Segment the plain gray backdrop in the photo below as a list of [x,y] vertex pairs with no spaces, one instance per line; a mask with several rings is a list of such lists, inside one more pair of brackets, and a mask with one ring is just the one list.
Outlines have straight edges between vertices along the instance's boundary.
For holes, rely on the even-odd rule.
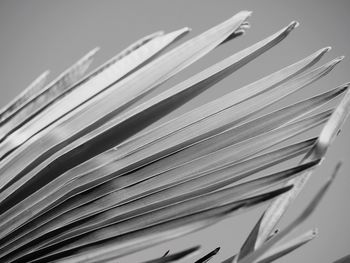
[[[232,0],[214,1],[174,1],[150,0],[146,1],[70,0],[0,0],[0,71],[1,87],[0,106],[4,105],[31,82],[37,76],[46,69],[51,69],[51,79],[72,64],[85,53],[96,46],[102,47],[93,65],[97,66],[140,37],[159,30],[171,31],[186,26],[192,27],[191,37],[224,20],[241,10],[250,10],[254,12],[249,20],[252,26],[243,37],[238,38],[219,48],[164,85],[166,88],[205,67],[275,32],[293,20],[299,21],[301,25],[284,41],[195,100],[174,113],[173,116],[203,103],[214,97],[224,94],[233,89],[238,88],[300,59],[325,46],[333,46],[332,50],[323,61],[325,62],[339,55],[349,56],[328,76],[289,100],[302,99],[313,94],[320,93],[350,80],[350,0],[300,0],[296,1],[266,0],[236,1]],[[344,127],[341,134],[328,152],[327,158],[283,220],[281,227],[294,218],[330,174],[338,160],[343,160],[344,164],[338,178],[317,210],[300,228],[295,235],[317,226],[320,232],[318,238],[278,262],[330,262],[342,256],[350,253],[349,205],[350,167],[350,153],[349,144],[350,120]],[[193,245],[201,244],[204,252],[219,246],[223,248],[214,263],[235,253],[263,210],[261,208],[226,220],[216,225],[204,230],[141,252],[119,262],[137,262],[162,255],[168,249],[173,251]]]

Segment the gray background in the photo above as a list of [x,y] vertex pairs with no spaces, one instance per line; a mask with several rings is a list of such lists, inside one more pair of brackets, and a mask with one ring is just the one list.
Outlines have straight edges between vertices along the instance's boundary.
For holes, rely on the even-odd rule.
[[[0,72],[1,86],[0,107],[11,99],[44,70],[51,69],[51,79],[69,66],[86,52],[96,46],[102,47],[93,66],[98,65],[140,37],[152,32],[160,30],[170,31],[186,26],[193,28],[193,36],[222,21],[241,10],[251,10],[255,12],[249,20],[253,26],[246,35],[221,47],[166,84],[166,88],[216,61],[257,41],[283,27],[293,20],[299,21],[302,25],[279,45],[242,69],[172,115],[177,114],[257,79],[296,61],[322,47],[331,45],[333,49],[323,61],[342,55],[350,55],[349,35],[350,19],[349,13],[350,1],[344,0],[270,1],[170,1],[152,0],[148,1],[66,0],[55,1],[43,0],[0,0]],[[296,215],[329,175],[338,160],[342,159],[345,163],[339,177],[318,209],[300,229],[298,234],[316,226],[320,229],[319,237],[304,247],[279,262],[330,262],[350,252],[349,175],[350,164],[349,159],[349,142],[350,122],[348,121],[339,137],[329,151],[326,160],[287,215],[288,219]],[[135,262],[160,255],[168,249],[175,250],[197,244],[203,244],[203,252],[221,245],[222,251],[217,259],[224,259],[237,250],[263,209],[258,209],[230,219],[207,229],[142,252],[121,262]],[[301,99],[307,96],[321,92],[350,80],[349,74],[350,58],[348,58],[332,73],[292,99]],[[284,219],[282,226],[289,221]]]

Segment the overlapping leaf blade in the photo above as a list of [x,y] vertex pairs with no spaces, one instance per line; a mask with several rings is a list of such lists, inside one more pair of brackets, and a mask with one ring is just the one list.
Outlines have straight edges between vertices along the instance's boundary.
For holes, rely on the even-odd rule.
[[[115,224],[119,232],[124,226],[128,228],[132,223],[134,217],[142,215],[144,213],[149,213],[148,220],[157,220],[157,213],[155,210],[175,204],[188,200],[193,203],[193,198],[200,196],[197,201],[201,202],[207,209],[210,204],[212,197],[207,200],[203,196],[211,192],[235,181],[226,179],[226,182],[221,180],[220,185],[218,182],[214,183],[207,182],[202,189],[198,189],[194,188],[195,192],[190,189],[171,189],[172,197],[167,190],[160,194],[151,196],[137,200],[121,204],[116,207],[89,219],[69,227],[69,223],[63,223],[61,219],[55,221],[62,226],[56,226],[57,234],[48,236],[43,242],[34,241],[33,239],[37,233],[31,233],[28,237],[31,242],[35,248],[40,246],[45,247],[47,242],[52,245],[58,242],[65,244],[67,239],[92,231],[111,224]],[[223,190],[224,193],[228,193],[237,199],[245,197],[280,183],[297,174],[304,170],[310,168],[319,162],[313,162],[303,166],[297,167],[278,173],[262,178],[257,179]],[[175,207],[168,208],[170,214],[177,216],[186,211],[195,211],[195,206],[190,209],[186,206],[181,210],[176,210]],[[220,181],[221,173],[213,173],[212,178]],[[236,181],[253,173],[244,173],[240,176],[236,175],[231,177],[237,176]],[[42,236],[48,231],[42,228],[35,231]],[[138,219],[141,225],[145,224],[147,216]],[[22,243],[17,241],[14,247],[19,247]],[[164,217],[164,212],[159,210],[158,214]],[[225,199],[216,204],[222,203],[229,197],[225,194]],[[230,170],[226,178],[230,174],[234,174],[234,170]],[[4,250],[9,252],[13,250],[8,247]],[[88,210],[90,209],[82,206],[82,210]],[[219,195],[220,191],[213,194],[214,195]],[[62,227],[68,226],[67,231]],[[57,227],[63,228],[58,231]],[[73,214],[78,213],[73,210]],[[21,253],[24,252],[22,248]],[[54,235],[53,241],[51,241]],[[119,224],[115,223],[122,222]]]
[[25,103],[20,107],[16,109],[16,111],[3,122],[0,128],[0,140],[2,144],[0,156],[2,157],[7,154],[6,141],[6,137],[15,130],[24,125],[40,112],[41,112],[61,96],[69,92],[71,92],[75,85],[83,76],[92,62],[94,56],[98,50],[98,47],[89,52],[73,65],[45,87],[41,89],[39,93],[35,94]]
[[317,230],[314,229],[300,235],[295,238],[280,245],[273,249],[265,255],[260,259],[259,258],[258,263],[269,263],[274,261],[292,252],[305,244],[306,244],[315,238],[317,234]]
[[47,78],[49,74],[48,70],[44,72],[39,76],[24,90],[9,103],[0,110],[0,123],[2,123],[10,116],[25,104],[31,97],[37,93],[43,88],[45,87],[45,83],[47,82]]
[[[333,140],[350,109],[350,97],[347,84],[322,94],[257,118],[250,120],[258,112],[312,83],[330,72],[344,57],[339,57],[322,66],[304,73],[320,59],[330,48],[325,48],[290,66],[147,131],[142,130],[179,107],[284,39],[298,23],[294,22],[278,32],[250,47],[225,59],[179,84],[139,105],[134,104],[168,79],[218,46],[243,33],[250,26],[246,20],[250,12],[243,11],[230,19],[159,57],[161,51],[189,30],[187,28],[165,35],[161,32],[147,36],[129,47],[76,84],[65,83],[61,88],[59,79],[42,89],[40,80],[2,111],[2,137],[0,171],[4,176],[0,177],[0,259],[5,262],[44,262],[60,259],[65,262],[91,262],[110,261],[139,250],[194,231],[214,223],[236,212],[259,204],[282,194],[265,213],[244,245],[239,255],[230,258],[226,262],[270,262],[290,252],[311,239],[309,235],[300,237],[273,250],[273,246],[306,218],[310,214],[330,184],[325,186],[301,216],[280,233],[271,234],[278,219],[303,186]],[[318,140],[312,139],[261,154],[265,150],[328,121]],[[251,179],[257,172],[306,153],[304,159],[295,167],[263,177]],[[309,117],[305,116],[347,91],[345,98],[335,111],[331,109]],[[76,65],[78,73],[89,63],[93,52]],[[187,255],[185,251],[158,259],[165,262]],[[285,187],[272,191],[286,181]],[[266,225],[266,218],[276,212]]]
[[[190,83],[198,84],[199,79],[204,78],[204,80],[213,75],[213,73],[215,77],[215,72],[220,72],[221,69],[225,70],[229,66],[233,67],[233,69],[240,66],[248,61],[265,50],[270,46],[270,47],[277,43],[293,28],[294,23],[282,30],[278,32],[272,36],[245,50],[233,56],[219,64],[212,67],[209,71],[210,75],[208,77],[208,70],[202,73],[198,74],[200,78],[196,76],[178,87],[178,89],[176,86],[170,94],[164,94],[173,100],[174,98],[173,93],[179,92],[176,90],[180,90],[192,85],[194,85]],[[314,61],[324,52],[320,51],[319,53],[315,54],[313,58],[309,58],[303,63],[313,63],[308,60]],[[181,98],[183,102],[188,97],[189,93],[184,93]],[[139,125],[140,120],[138,118],[131,126]],[[157,103],[158,98],[150,103],[147,103],[145,107],[149,107],[148,104],[153,105],[155,100]],[[143,113],[146,111],[142,107],[137,112]],[[161,110],[157,107],[158,112],[164,112],[165,108]],[[165,106],[168,108],[169,102],[165,101],[166,102]],[[154,109],[149,112],[154,115]],[[208,85],[206,80],[203,85]],[[86,141],[83,142],[86,148]],[[212,80],[217,81],[217,77]],[[146,120],[150,118],[142,118]],[[113,131],[113,135],[117,134]],[[160,96],[161,99],[165,96]],[[145,117],[144,114],[142,114],[142,117]],[[113,136],[118,138],[120,136]],[[110,159],[108,155],[106,158]],[[153,120],[151,117],[151,121]]]
[[[71,184],[67,184],[66,188],[71,189],[73,189],[69,191],[75,191],[83,186],[84,185],[84,181],[82,181],[80,177],[75,180],[73,180]],[[95,181],[96,179],[96,175],[97,177],[100,172],[99,173],[91,174],[90,172],[89,177],[94,179]],[[323,70],[327,70],[326,71],[329,69],[328,65],[324,67],[326,68],[320,67],[322,75]],[[299,79],[303,80],[303,78],[306,78],[308,81],[309,79],[309,75],[307,74]],[[253,145],[252,151],[254,148],[256,152],[259,147],[256,145],[254,147]],[[336,94],[342,91],[344,91],[344,89],[340,89],[335,92],[335,94]],[[114,166],[116,165],[116,167],[120,167],[117,162],[117,164],[113,164]],[[278,94],[282,94],[279,92],[277,92],[277,96],[282,96]],[[21,217],[21,220],[24,220],[24,217]],[[292,84],[291,87],[291,88],[295,88]],[[240,156],[244,156],[241,152],[240,155]],[[318,73],[318,69],[314,72]],[[107,171],[111,171],[110,167]],[[63,188],[62,187],[61,192],[65,189]],[[14,226],[13,222],[12,221],[11,225]],[[317,73],[315,76],[319,76]],[[259,104],[255,104],[256,107]],[[84,176],[83,178],[82,176],[83,180],[85,180]],[[49,199],[44,200],[47,202],[48,200]],[[26,210],[28,210],[28,207],[26,207]],[[4,227],[5,230],[8,227]],[[298,84],[299,84],[297,80],[296,82]],[[333,65],[332,63],[329,65]],[[114,172],[114,176],[116,175]],[[314,71],[310,72],[313,73]],[[302,80],[301,83],[303,83]],[[292,82],[293,84],[295,83],[293,82]],[[258,142],[257,142],[258,144],[260,143]],[[215,159],[216,158],[212,159],[215,160]],[[228,151],[227,149],[226,152]],[[86,185],[86,180],[85,183]],[[66,192],[67,194],[67,189]]]
[[287,235],[293,231],[298,226],[306,220],[316,208],[319,203],[327,191],[334,179],[337,173],[338,168],[330,178],[318,192],[312,200],[297,218],[294,220],[286,227],[279,233],[274,237],[264,242],[262,245],[252,252],[248,254],[239,261],[243,263],[248,263],[256,261],[259,258],[272,248],[277,242],[281,240]]
[[[84,108],[70,113],[53,129],[49,133],[45,132],[46,137],[41,138],[39,133],[34,139],[40,139],[31,144],[29,139],[25,148],[20,147],[17,152],[20,156],[17,156],[16,151],[3,161],[0,169],[5,172],[6,176],[1,177],[0,185],[6,189],[14,178],[14,173],[17,178],[21,178],[21,172],[25,173],[32,169],[53,153],[68,144],[111,119],[131,105],[148,92],[167,79],[209,52],[240,27],[241,23],[245,21],[250,14],[249,12],[240,12],[234,17],[191,40],[183,44],[148,64],[133,74],[118,82],[113,87],[101,93],[87,102]],[[30,157],[31,160],[25,165],[22,158],[23,156]],[[57,118],[49,111],[45,111],[51,120]],[[78,165],[72,161],[66,164]],[[29,151],[31,155],[25,155]],[[56,102],[55,106],[57,109],[58,105]],[[177,35],[178,31],[173,34]],[[60,139],[58,143],[56,139]],[[35,149],[35,146],[40,147]]]
[[[0,153],[3,157],[24,143],[37,133],[49,126],[47,129],[53,129],[59,124],[62,117],[74,111],[82,110],[87,106],[87,101],[99,94],[124,77],[129,74],[142,65],[188,31],[189,29],[185,28],[165,35],[151,35],[152,39],[148,41],[142,41],[143,44],[134,50],[124,51],[82,80],[71,87],[78,79],[74,79],[73,83],[69,82],[67,87],[72,89],[69,96],[58,97],[58,100],[50,104],[50,99],[44,92],[42,100],[39,100],[39,106],[42,101],[48,103],[48,107],[32,120],[26,123],[21,123],[22,127],[12,132],[2,143],[2,147]],[[61,82],[71,75],[64,74],[61,79],[60,76],[57,81],[53,83],[52,88],[55,92],[56,86],[61,87]],[[135,44],[130,47],[135,49]],[[28,109],[30,114],[33,109]],[[74,69],[72,73],[77,72]],[[68,69],[68,73],[72,72]],[[58,91],[62,90],[59,87]]]
[[[92,246],[96,246],[96,248],[91,247],[84,251],[84,248],[80,249],[83,253],[79,253],[74,256],[74,262],[79,262],[80,257],[85,260],[89,259],[94,261],[110,259],[123,256],[141,248],[146,248],[153,244],[172,239],[183,234],[192,232],[216,222],[226,216],[224,215],[232,214],[233,212],[242,211],[250,207],[258,205],[265,201],[269,200],[289,190],[292,187],[286,187],[276,190],[224,205],[205,210],[182,217],[177,218],[137,230],[124,235],[119,236],[104,242],[103,247],[98,245],[91,244]],[[52,255],[46,253],[39,261],[47,260],[60,254],[65,256],[69,249],[65,253],[63,248],[61,252],[55,251]],[[26,259],[31,257],[31,255],[27,253]]]
[[[295,185],[295,189],[289,194],[284,196],[272,203],[257,224],[248,239],[252,240],[251,244],[247,251],[252,251],[255,247],[259,247],[266,240],[267,236],[271,233],[278,222],[293,200],[295,199],[311,176],[312,172],[308,172],[303,175],[289,182],[289,184]],[[323,157],[331,143],[335,138],[340,128],[343,124],[350,110],[350,94],[348,91],[345,96],[332,115],[332,116],[321,132],[319,140],[315,146],[306,156],[302,162],[311,160],[315,158],[323,158]],[[348,84],[345,84],[346,87]]]
[[[182,184],[176,185],[173,187],[164,189],[164,191],[160,191],[117,207],[109,212],[111,219],[118,215],[127,214],[133,210],[142,209],[146,211],[160,205],[165,205],[170,202],[175,202],[185,198],[189,198],[194,195],[209,192],[229,184],[233,183],[238,180],[274,165],[304,153],[311,148],[316,139],[312,139],[294,145],[288,146],[278,150],[264,154],[255,158],[249,159],[236,165],[229,170],[228,176],[219,178],[217,173],[214,177],[209,175],[200,177],[191,181],[186,181]],[[2,239],[2,243],[11,241],[10,246],[3,247],[1,251],[8,251],[22,244],[51,231],[67,226],[72,228],[69,223],[72,221],[72,217],[81,214],[78,209],[72,209],[93,199],[90,194],[87,199],[84,195],[79,195],[71,201],[68,206],[62,205],[55,208],[56,213],[47,214],[38,218],[30,224],[32,226],[24,230],[15,232],[15,237]],[[109,190],[102,187],[98,193],[105,193]],[[87,207],[80,209],[83,213],[87,214]],[[214,181],[209,178],[215,179],[214,184],[209,182]],[[22,238],[18,239],[22,235],[27,235]],[[80,224],[83,228],[85,224],[81,223]],[[68,210],[72,212],[63,213]],[[237,176],[232,177],[233,173]],[[225,172],[221,175],[225,176]]]
[[[296,129],[297,133],[301,131],[300,129],[302,126],[301,127],[297,127]],[[257,147],[256,149],[256,145],[254,145],[254,149],[253,153],[255,151],[256,153]],[[7,230],[8,231],[11,229],[6,229],[6,231],[4,227],[5,232],[4,232],[5,234]],[[12,226],[12,227],[16,225],[11,224]],[[277,137],[273,138],[276,139],[276,138]],[[80,184],[81,183],[77,184],[80,185]],[[252,143],[251,145],[253,145]],[[325,116],[326,118],[326,115]],[[321,119],[322,121],[322,118]]]

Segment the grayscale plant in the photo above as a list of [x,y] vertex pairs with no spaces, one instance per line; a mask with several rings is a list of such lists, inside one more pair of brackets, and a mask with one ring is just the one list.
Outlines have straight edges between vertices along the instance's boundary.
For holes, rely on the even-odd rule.
[[[0,262],[113,262],[117,259],[163,242],[202,229],[241,212],[268,202],[268,206],[241,248],[235,248],[239,252],[223,262],[258,263],[272,262],[315,238],[316,230],[311,230],[289,241],[280,241],[306,219],[315,208],[329,186],[334,176],[324,186],[301,214],[284,229],[276,230],[277,223],[309,179],[316,167],[320,166],[328,148],[336,137],[349,112],[350,106],[350,94],[346,83],[328,91],[262,115],[258,113],[328,74],[344,57],[338,57],[318,67],[312,68],[330,48],[326,47],[291,65],[174,118],[158,125],[150,126],[285,39],[299,23],[293,22],[275,33],[235,54],[231,55],[178,84],[149,98],[146,96],[166,81],[222,44],[241,36],[249,27],[247,20],[251,13],[243,10],[226,21],[164,53],[165,49],[189,32],[188,27],[169,33],[158,32],[142,38],[87,75],[84,75],[98,49],[94,49],[54,80],[47,84],[48,71],[44,73],[0,112],[0,212]],[[189,262],[207,262],[214,259],[220,248],[216,248],[208,254],[202,252],[198,255],[199,246],[178,252],[171,251],[147,263],[174,262],[185,259]],[[293,165],[287,169],[256,178],[257,173],[284,162]],[[322,125],[318,137],[306,138],[305,132]],[[319,111],[324,105],[342,96],[338,106]],[[287,141],[297,135],[305,135],[298,143]]]

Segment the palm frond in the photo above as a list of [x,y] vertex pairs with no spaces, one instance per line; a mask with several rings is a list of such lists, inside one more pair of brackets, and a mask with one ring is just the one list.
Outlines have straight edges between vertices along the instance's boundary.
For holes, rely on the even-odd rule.
[[[243,34],[250,25],[247,20],[252,12],[242,11],[220,24],[166,52],[167,48],[190,31],[187,27],[169,33],[157,32],[142,38],[84,77],[97,48],[90,52],[56,79],[45,85],[47,73],[43,74],[0,112],[0,262],[110,262],[138,251],[207,227],[231,216],[269,202],[268,208],[258,222],[239,252],[223,262],[262,263],[271,262],[291,252],[314,238],[315,232],[308,232],[277,247],[273,246],[308,217],[330,185],[330,181],[324,186],[302,214],[282,231],[274,232],[277,223],[284,212],[303,187],[316,167],[320,166],[326,151],[336,136],[350,110],[350,92],[345,84],[286,106],[278,106],[283,99],[305,88],[330,73],[345,57],[338,57],[318,67],[313,67],[331,48],[323,48],[286,67],[243,87],[233,89],[229,93],[158,125],[150,126],[281,42],[299,24],[294,21],[266,38],[224,59],[166,90],[149,98],[145,97],[169,79],[223,44]],[[171,262],[187,259],[200,247],[195,247],[144,262]],[[289,140],[315,129],[324,124],[319,137]],[[287,162],[289,167],[257,177],[258,173]],[[216,249],[198,258],[196,262],[207,262],[220,251]],[[344,97],[337,107],[328,104],[340,96]],[[303,157],[299,163],[291,164],[298,157]],[[277,105],[273,111],[268,108]]]

